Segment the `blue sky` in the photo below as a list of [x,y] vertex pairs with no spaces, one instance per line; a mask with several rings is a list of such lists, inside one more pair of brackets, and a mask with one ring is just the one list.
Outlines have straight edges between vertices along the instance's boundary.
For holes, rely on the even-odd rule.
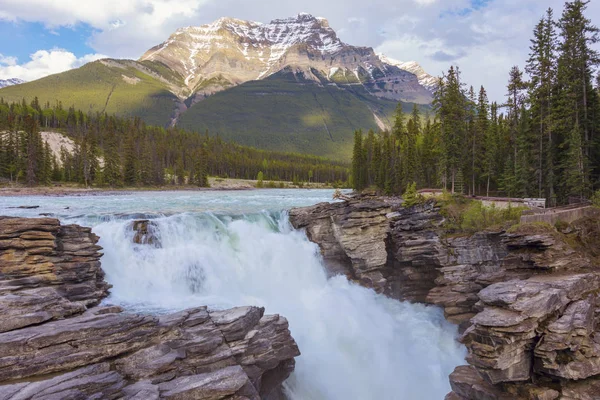
[[[264,22],[305,12],[327,18],[342,40],[350,44],[370,46],[392,58],[404,61],[418,61],[430,74],[439,75],[452,64],[459,65],[467,82],[477,87],[484,84],[493,99],[502,100],[508,71],[512,65],[525,65],[532,28],[550,5],[559,17],[565,0],[369,0],[305,0],[301,2],[286,0],[0,0],[0,37],[9,39],[0,42],[0,79],[16,77],[31,80],[79,66],[101,57],[138,58],[149,48],[165,40],[178,27],[203,24],[225,16]],[[600,0],[589,4],[588,17],[600,25]]]
[[16,57],[20,60],[27,60],[30,55],[41,49],[51,49],[56,48],[67,49],[78,57],[95,52],[93,48],[88,45],[88,41],[94,31],[89,25],[82,23],[67,27],[58,26],[56,27],[46,27],[42,22],[4,21],[0,21],[0,37],[10,39],[3,42],[0,46],[2,55]]

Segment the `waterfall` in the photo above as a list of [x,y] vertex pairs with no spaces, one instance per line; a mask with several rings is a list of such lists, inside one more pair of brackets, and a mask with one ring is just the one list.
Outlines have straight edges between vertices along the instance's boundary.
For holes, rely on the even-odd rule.
[[159,313],[203,305],[218,308],[246,305],[264,306],[267,313],[279,313],[289,320],[291,331],[303,354],[297,358],[296,370],[285,384],[286,393],[291,400],[442,399],[450,390],[447,376],[464,358],[464,350],[455,340],[456,328],[445,321],[438,308],[392,300],[348,281],[345,277],[339,276],[328,279],[316,245],[308,241],[303,232],[292,230],[285,213],[272,214],[264,212],[247,216],[216,216],[210,213],[186,213],[153,219],[160,247],[134,244],[130,221],[113,220],[100,223],[94,229],[100,237],[105,254],[102,261],[107,280],[114,286],[109,301],[139,312]]

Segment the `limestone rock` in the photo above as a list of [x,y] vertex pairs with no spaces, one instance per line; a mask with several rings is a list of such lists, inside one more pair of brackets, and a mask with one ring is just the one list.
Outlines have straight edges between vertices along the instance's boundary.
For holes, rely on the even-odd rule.
[[[319,244],[325,260],[335,259],[342,270],[365,286],[379,286],[385,294],[396,298],[433,304],[443,307],[447,320],[460,324],[461,340],[468,348],[467,366],[457,368],[450,378],[453,390],[447,400],[516,399],[600,399],[600,349],[599,306],[600,272],[595,264],[598,253],[596,245],[600,236],[600,218],[575,221],[568,230],[568,237],[550,227],[524,224],[508,231],[499,229],[480,232],[473,235],[447,236],[443,229],[444,218],[434,200],[409,208],[399,207],[397,199],[356,196],[350,201],[292,210],[289,217],[296,228],[305,228],[309,239]],[[377,228],[378,235],[366,234],[364,239],[369,248],[348,245],[361,236],[352,228],[356,227]],[[382,265],[383,256],[373,241],[385,243],[387,258]],[[360,266],[379,266],[369,271]],[[364,283],[368,277],[379,283]]]
[[387,216],[391,211],[391,205],[384,202],[373,200],[352,200],[347,202],[330,204],[326,203],[302,209],[291,209],[290,214],[290,221],[296,229],[305,228],[309,239],[319,244],[325,261],[335,273],[342,272],[350,278],[361,282],[364,286],[371,287],[381,293],[389,291],[389,287],[386,275],[383,271],[388,265],[388,256],[386,241],[390,228]]
[[0,328],[0,399],[12,400],[41,399],[200,399],[259,400],[277,392],[294,368],[294,359],[300,352],[289,330],[287,320],[279,315],[264,315],[264,308],[240,307],[229,310],[209,310],[203,306],[171,314],[155,316],[126,313],[118,306],[96,306],[108,293],[109,287],[100,268],[98,239],[89,229],[73,225],[63,226],[55,219],[0,218],[0,308],[3,318]]
[[157,227],[153,221],[147,220],[136,220],[131,223],[131,228],[135,233],[133,238],[133,242],[137,244],[151,245],[152,246],[157,247],[161,246],[159,237]]

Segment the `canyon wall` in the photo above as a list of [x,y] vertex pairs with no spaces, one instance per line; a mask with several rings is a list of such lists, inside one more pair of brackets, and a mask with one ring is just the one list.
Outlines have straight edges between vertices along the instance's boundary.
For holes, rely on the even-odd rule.
[[402,207],[399,198],[362,197],[348,201],[290,210],[290,221],[296,228],[305,229],[309,239],[319,245],[325,262],[332,274],[341,273],[361,284],[393,298],[442,306],[448,320],[460,325],[460,340],[468,348],[467,365],[458,367],[450,376],[452,390],[446,400],[517,399],[600,399],[600,337],[598,333],[600,272],[596,262],[600,224],[600,218],[587,218],[573,222],[563,233],[543,224],[525,224],[509,229],[491,229],[471,235],[449,235],[444,229],[444,217],[438,204],[431,202],[408,208]]

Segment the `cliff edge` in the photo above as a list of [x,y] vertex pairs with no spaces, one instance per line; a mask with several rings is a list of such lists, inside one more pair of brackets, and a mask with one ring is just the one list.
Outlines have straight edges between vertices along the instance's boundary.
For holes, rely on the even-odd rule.
[[399,198],[361,197],[353,200],[290,210],[290,220],[294,227],[305,230],[309,239],[319,245],[325,262],[332,274],[343,273],[353,280],[393,298],[442,306],[448,320],[461,326],[460,340],[468,348],[467,365],[458,367],[450,376],[452,390],[446,400],[563,399],[600,399],[600,334],[599,315],[600,271],[597,260],[600,219],[595,217],[577,221],[559,231],[550,225],[536,224],[489,228],[473,234],[449,234],[445,227],[446,217],[440,204],[433,201],[407,208],[403,207]]

